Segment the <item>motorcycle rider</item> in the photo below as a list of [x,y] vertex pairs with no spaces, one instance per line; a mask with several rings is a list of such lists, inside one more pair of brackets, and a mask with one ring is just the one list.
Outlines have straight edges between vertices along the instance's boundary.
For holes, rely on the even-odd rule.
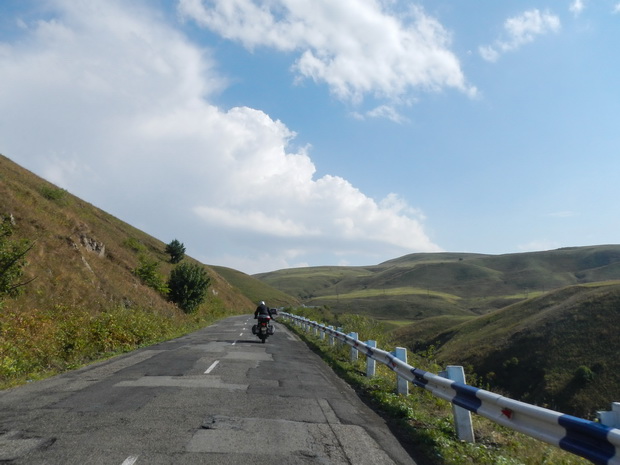
[[254,314],[255,319],[257,318],[259,314],[262,315],[267,315],[272,318],[272,313],[268,306],[267,307],[264,301],[260,301],[258,306],[255,311]]
[[[259,304],[254,313],[254,317],[255,319],[259,318],[259,315],[265,315],[270,317],[272,322],[273,319],[272,312],[270,308],[266,305],[264,301],[260,301]],[[270,334],[273,334],[274,329],[272,324],[270,323],[268,324],[269,328]],[[254,327],[253,329],[253,334],[254,332]]]

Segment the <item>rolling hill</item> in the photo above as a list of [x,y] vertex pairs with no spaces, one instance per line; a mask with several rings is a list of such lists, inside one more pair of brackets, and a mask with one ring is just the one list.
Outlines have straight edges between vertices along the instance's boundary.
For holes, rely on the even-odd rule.
[[243,272],[226,267],[213,265],[210,267],[221,276],[229,283],[241,292],[255,304],[260,301],[265,301],[268,306],[273,307],[296,306],[300,305],[299,299],[293,297],[268,285],[261,281]]
[[369,267],[313,267],[282,270],[254,275],[260,280],[288,294],[298,297],[305,305],[328,306],[335,312],[351,312],[371,315],[380,319],[417,320],[443,315],[473,316],[483,314],[552,290],[571,285],[620,279],[620,245],[601,245],[597,246],[565,248],[550,251],[497,255],[454,253],[412,254]]
[[615,333],[620,323],[620,283],[615,281],[570,286],[530,299],[484,315],[463,320],[432,318],[397,330],[395,334],[399,341],[416,350],[434,347],[435,356],[440,363],[465,365],[478,375],[480,381],[522,400],[582,416],[592,415],[593,411],[608,409],[610,402],[620,398],[620,364],[617,355],[620,350],[620,340]]

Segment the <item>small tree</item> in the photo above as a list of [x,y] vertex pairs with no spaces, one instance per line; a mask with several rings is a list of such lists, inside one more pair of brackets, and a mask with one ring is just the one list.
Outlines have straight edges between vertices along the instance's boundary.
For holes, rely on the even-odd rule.
[[4,296],[14,297],[19,294],[23,286],[32,280],[24,282],[18,282],[23,274],[23,267],[26,263],[25,256],[34,245],[31,241],[24,239],[15,241],[9,239],[13,232],[13,226],[10,220],[0,218],[0,299]]
[[184,258],[185,250],[185,246],[181,242],[175,239],[166,245],[165,252],[171,255],[170,262],[174,264],[178,263]]
[[181,309],[187,313],[193,312],[206,298],[208,287],[210,283],[210,279],[205,269],[201,266],[194,264],[182,263],[173,269],[168,282],[169,294],[170,300],[178,305]]

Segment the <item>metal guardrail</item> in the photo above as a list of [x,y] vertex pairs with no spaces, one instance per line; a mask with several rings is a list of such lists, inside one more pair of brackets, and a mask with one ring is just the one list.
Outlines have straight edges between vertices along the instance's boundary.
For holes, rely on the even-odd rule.
[[555,446],[574,454],[585,458],[598,465],[620,465],[620,429],[511,399],[501,395],[451,380],[411,366],[399,358],[393,353],[382,350],[358,340],[356,334],[348,335],[325,325],[282,311],[282,315],[325,335],[329,336],[332,343],[335,338],[349,345],[366,356],[386,365],[401,378],[457,406],[487,418],[494,422]]

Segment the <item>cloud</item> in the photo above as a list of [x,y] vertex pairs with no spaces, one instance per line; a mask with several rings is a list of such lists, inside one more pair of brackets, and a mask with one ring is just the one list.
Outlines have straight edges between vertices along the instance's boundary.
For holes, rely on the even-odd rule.
[[179,9],[182,15],[228,39],[240,42],[249,49],[265,47],[296,54],[297,58],[292,67],[298,79],[308,79],[328,85],[332,93],[344,101],[359,102],[367,95],[394,100],[405,98],[413,90],[436,91],[446,88],[453,88],[471,95],[477,94],[475,87],[468,85],[455,55],[449,50],[450,36],[437,20],[429,16],[419,7],[412,6],[405,12],[390,11],[389,6],[396,3],[371,0],[316,0],[312,2],[300,2],[292,0],[180,0]]
[[574,0],[569,7],[569,11],[576,17],[580,15],[583,11],[585,9],[585,5],[583,1],[584,0]]
[[559,18],[546,11],[541,13],[538,9],[533,9],[525,12],[518,16],[507,19],[504,24],[504,32],[505,38],[498,39],[491,45],[479,47],[479,52],[483,59],[493,62],[497,61],[502,54],[519,49],[523,45],[533,42],[537,36],[559,31],[561,26]]
[[612,13],[615,14],[620,13],[620,3],[616,3],[614,7],[613,8]]
[[394,106],[388,105],[381,105],[373,109],[369,110],[364,113],[354,112],[352,114],[354,118],[361,120],[365,120],[369,118],[374,119],[378,118],[381,119],[387,119],[393,122],[400,124],[410,121],[406,117],[399,112]]
[[226,86],[208,52],[194,44],[146,2],[54,0],[45,16],[26,22],[20,36],[0,44],[0,152],[94,204],[165,241],[177,238],[186,244],[189,254],[208,263],[236,267],[249,273],[303,264],[370,263],[411,252],[440,250],[423,231],[424,216],[394,194],[376,202],[343,178],[329,175],[318,178],[307,147],[295,147],[295,133],[260,110],[239,106],[225,111],[208,101]]

